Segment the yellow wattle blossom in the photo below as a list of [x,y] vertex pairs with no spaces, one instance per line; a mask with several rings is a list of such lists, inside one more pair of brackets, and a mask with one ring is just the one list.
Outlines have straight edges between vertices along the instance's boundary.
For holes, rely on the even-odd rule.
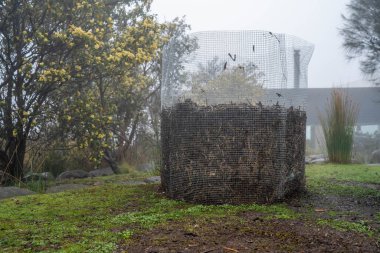
[[153,25],[153,24],[152,20],[148,19],[146,19],[142,22],[142,26],[146,28],[152,27]]
[[38,79],[39,82],[46,82],[47,80],[47,78],[45,76],[41,75]]
[[102,133],[100,133],[97,135],[98,139],[103,139],[106,135]]
[[101,43],[97,40],[96,36],[90,31],[91,30],[85,31],[80,27],[74,25],[70,25],[68,31],[74,36],[79,38],[93,41],[96,43]]
[[67,39],[67,35],[65,33],[61,32],[54,32],[52,37],[56,39],[65,40]]
[[153,42],[151,46],[151,49],[154,51],[158,49],[158,46],[156,42]]
[[76,8],[79,9],[83,8],[83,4],[81,2],[77,2],[76,4]]

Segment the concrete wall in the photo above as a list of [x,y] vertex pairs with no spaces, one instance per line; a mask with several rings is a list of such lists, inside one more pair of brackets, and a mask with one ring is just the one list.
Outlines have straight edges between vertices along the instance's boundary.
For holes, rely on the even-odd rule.
[[[359,104],[358,125],[380,125],[380,87],[362,87],[360,88],[344,88],[355,103]],[[324,113],[327,104],[327,100],[330,98],[332,89],[330,88],[307,88],[306,91],[307,97],[306,101],[307,121],[307,125],[319,125],[318,112]]]
[[[268,93],[278,92],[282,94],[285,100],[301,97],[305,97],[305,106],[307,114],[307,125],[311,126],[311,133],[310,148],[318,150],[324,149],[324,141],[323,132],[320,126],[320,122],[318,116],[319,113],[325,113],[328,100],[331,96],[332,88],[303,88],[299,89],[270,90]],[[357,125],[360,126],[377,125],[380,131],[380,87],[360,87],[358,88],[343,88],[352,99],[359,107]]]

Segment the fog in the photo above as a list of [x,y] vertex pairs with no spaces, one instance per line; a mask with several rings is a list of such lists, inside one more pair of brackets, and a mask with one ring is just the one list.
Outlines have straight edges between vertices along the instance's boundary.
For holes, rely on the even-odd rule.
[[192,26],[192,32],[212,30],[266,30],[278,33],[284,33],[294,35],[315,44],[315,49],[309,65],[309,87],[348,87],[367,86],[371,85],[360,72],[358,61],[348,61],[345,56],[345,52],[342,46],[343,39],[339,34],[339,30],[342,26],[341,14],[347,13],[346,5],[348,0],[264,0],[236,0],[232,1],[202,0],[153,0],[152,11],[158,15],[159,20],[168,21],[176,17],[186,16],[186,22]]

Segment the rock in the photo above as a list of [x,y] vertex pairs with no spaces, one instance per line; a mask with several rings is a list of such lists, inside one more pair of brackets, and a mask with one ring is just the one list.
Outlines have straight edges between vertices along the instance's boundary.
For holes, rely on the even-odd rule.
[[312,155],[308,156],[311,161],[324,158],[325,156],[322,154],[315,154],[317,155]]
[[328,161],[324,158],[320,158],[312,160],[311,159],[310,164],[323,164],[327,162]]
[[0,199],[3,199],[18,196],[29,195],[34,194],[36,193],[27,189],[15,187],[13,186],[9,186],[11,187],[0,187]]
[[48,180],[53,180],[54,178],[53,174],[50,172],[42,172],[41,175],[42,177]]
[[29,173],[24,177],[25,181],[32,181],[49,180],[53,180],[54,178],[54,176],[49,172],[44,172],[40,173]]
[[66,171],[60,174],[60,175],[56,178],[60,180],[65,179],[72,179],[85,178],[89,177],[89,173],[83,170],[73,170],[69,171]]
[[305,163],[308,164],[319,164],[326,163],[327,161],[327,160],[323,154],[318,154],[314,155],[310,155],[305,157]]
[[376,150],[371,153],[370,162],[371,163],[380,163],[380,149],[379,149],[377,150]]
[[144,181],[144,182],[149,183],[161,183],[161,177],[159,176],[151,176],[153,177],[146,178]]
[[89,176],[91,177],[106,176],[113,175],[114,173],[110,167],[106,167],[108,168],[103,168],[94,170],[89,172]]
[[64,191],[68,190],[81,189],[89,187],[89,185],[79,184],[64,184],[60,185],[54,186],[48,188],[46,191],[46,193],[55,193]]
[[152,162],[148,163],[140,164],[137,168],[137,170],[147,172],[145,171],[150,171],[154,170],[155,166],[154,162]]

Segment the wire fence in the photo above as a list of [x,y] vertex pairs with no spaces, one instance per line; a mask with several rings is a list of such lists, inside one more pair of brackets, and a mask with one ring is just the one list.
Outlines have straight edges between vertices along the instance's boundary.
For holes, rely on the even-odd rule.
[[197,43],[197,49],[185,57],[178,57],[178,49],[181,41],[172,40],[164,51],[161,101],[162,105],[162,117],[161,124],[163,166],[161,172],[163,188],[170,197],[200,203],[242,203],[251,202],[266,203],[276,201],[293,192],[304,188],[304,168],[305,134],[306,129],[305,96],[302,92],[286,92],[287,89],[307,88],[307,69],[313,50],[313,45],[293,36],[262,31],[225,31],[223,32],[204,32],[191,34]]

